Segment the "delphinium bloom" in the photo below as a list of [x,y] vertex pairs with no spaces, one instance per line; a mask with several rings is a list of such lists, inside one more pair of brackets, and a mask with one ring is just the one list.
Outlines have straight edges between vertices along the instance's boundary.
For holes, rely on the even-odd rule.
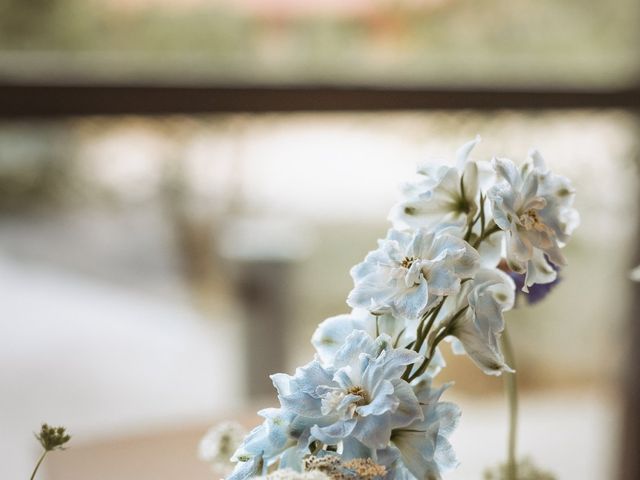
[[278,397],[283,407],[301,416],[314,419],[315,424],[310,430],[312,437],[328,445],[333,445],[351,438],[370,448],[384,448],[388,443],[392,428],[407,425],[421,415],[419,403],[409,384],[401,378],[406,366],[421,360],[417,353],[406,349],[392,347],[389,336],[383,335],[374,340],[365,332],[356,330],[348,336],[344,344],[335,355],[332,367],[325,367],[315,360],[303,368],[299,369],[293,377],[281,374],[272,376],[279,393]]
[[442,323],[442,336],[451,335],[459,341],[453,343],[455,353],[466,353],[483,372],[490,375],[498,375],[504,371],[513,371],[505,362],[500,347],[499,339],[504,327],[503,312],[513,308],[515,297],[515,286],[513,280],[506,274],[496,269],[482,269],[476,275],[472,281],[465,284],[465,293],[455,298],[455,308],[451,309],[451,313]]
[[440,297],[457,293],[460,288],[461,280],[472,277],[479,267],[480,259],[479,253],[463,240],[447,233],[433,233],[422,229],[415,232],[403,232],[391,229],[385,239],[379,241],[378,249],[369,253],[363,262],[352,268],[351,275],[354,280],[354,288],[349,295],[347,301],[350,306],[368,309],[373,313],[391,311],[394,315],[411,319],[417,319]]
[[575,192],[568,179],[551,173],[546,167],[541,156],[535,151],[530,154],[531,159],[518,168],[509,159],[494,159],[494,167],[501,181],[490,189],[488,194],[492,204],[495,227],[507,232],[507,261],[510,269],[518,273],[526,273],[524,290],[535,283],[549,283],[556,279],[556,272],[546,260],[556,265],[565,265],[566,261],[560,250],[579,222],[578,214],[572,207]]
[[522,298],[530,305],[536,304],[544,300],[555,288],[562,280],[560,273],[560,267],[553,264],[549,264],[556,272],[556,278],[552,281],[548,283],[537,283],[528,287],[528,291],[524,291],[525,281],[526,275],[514,272],[508,269],[505,264],[504,268],[515,283],[515,287],[517,292],[517,298]]
[[419,400],[423,413],[422,417],[406,427],[394,430],[391,439],[391,450],[397,449],[399,453],[399,459],[395,464],[396,478],[432,479],[437,480],[442,479],[442,474],[458,466],[458,461],[448,438],[455,428],[462,412],[455,404],[439,401],[442,394],[451,384],[434,389],[429,379],[425,379],[415,385],[414,390]]
[[[394,346],[400,346],[412,344],[416,339],[417,321],[409,320],[393,316],[390,312],[378,315],[374,315],[364,309],[355,309],[349,314],[344,314],[331,317],[320,323],[313,335],[311,340],[321,362],[326,365],[332,365],[336,353],[344,344],[348,335],[355,330],[365,331],[373,339],[382,334],[389,335]],[[425,375],[434,378],[445,365],[444,359],[437,347]],[[418,353],[426,354],[427,347],[426,342]]]
[[383,314],[375,315],[363,309],[354,309],[351,313],[338,315],[328,318],[319,324],[311,338],[311,343],[315,348],[319,358],[324,365],[332,365],[336,353],[344,344],[348,335],[355,330],[366,331],[374,340],[381,334],[389,335],[393,345],[406,345],[415,338],[415,328],[407,328],[407,320],[393,316],[389,311]]
[[475,162],[467,160],[471,151],[480,141],[478,136],[476,139],[463,145],[457,152],[457,165],[453,167],[442,165],[427,164],[417,168],[418,180],[404,185],[402,189],[404,198],[392,208],[389,218],[396,228],[429,228],[445,224],[460,225],[466,224],[469,218],[474,216],[478,212],[479,176],[479,165]]
[[266,473],[269,467],[275,463],[280,468],[298,467],[308,447],[309,436],[304,432],[311,426],[293,412],[279,408],[266,408],[257,413],[266,420],[261,425],[253,429],[246,437],[231,459],[238,464],[228,480],[242,480]]
[[300,469],[303,455],[308,454],[312,444],[336,445],[340,443],[345,451],[366,448],[376,449],[386,447],[393,428],[405,426],[422,416],[420,405],[410,385],[401,378],[406,366],[420,360],[420,356],[413,351],[392,348],[390,337],[383,335],[373,340],[366,332],[356,330],[348,336],[344,344],[336,353],[332,366],[323,366],[317,359],[297,370],[295,375],[277,374],[272,376],[281,405],[281,409],[268,409],[260,413],[268,420],[251,433],[234,456],[238,464],[230,479],[238,480],[265,473],[270,464],[277,461],[280,468]]

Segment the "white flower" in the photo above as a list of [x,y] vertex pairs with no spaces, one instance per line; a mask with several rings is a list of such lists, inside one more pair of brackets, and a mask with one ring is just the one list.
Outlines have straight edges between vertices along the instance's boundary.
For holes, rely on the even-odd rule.
[[265,419],[262,424],[254,428],[245,438],[233,455],[231,460],[236,463],[235,469],[228,480],[245,480],[259,474],[264,474],[272,465],[276,464],[281,468],[300,468],[303,458],[308,447],[308,435],[304,435],[304,430],[311,426],[291,412],[280,408],[266,408],[257,413]]
[[209,430],[201,440],[198,446],[198,456],[201,460],[210,464],[214,469],[220,473],[229,473],[233,468],[231,461],[231,457],[241,443],[247,432],[239,423],[227,421],[213,427]]
[[269,480],[330,480],[330,477],[320,471],[298,472],[292,469],[281,469],[274,472],[266,476],[262,477],[255,477],[260,479]]
[[392,208],[389,217],[395,228],[431,228],[438,224],[443,225],[447,224],[462,225],[467,224],[467,217],[473,217],[478,210],[479,176],[478,164],[468,160],[469,153],[481,139],[477,137],[473,141],[466,143],[457,152],[457,167],[451,167],[440,165],[424,165],[418,168],[417,172],[420,178],[414,182],[405,184],[402,189],[405,198]]
[[[312,337],[312,343],[316,350],[321,361],[328,366],[332,366],[337,351],[343,346],[348,335],[355,330],[363,330],[373,339],[382,334],[387,334],[391,338],[393,346],[405,346],[416,339],[417,321],[411,321],[395,317],[389,313],[374,315],[363,309],[354,309],[352,313],[339,315],[324,320],[317,328]],[[445,361],[438,348],[425,374],[430,377],[435,377],[445,365]],[[427,354],[427,347],[426,342],[419,354]]]
[[314,360],[305,366],[296,370],[295,376],[276,374],[271,377],[278,391],[278,396],[283,410],[307,419],[312,426],[310,432],[312,437],[328,445],[336,445],[346,439],[354,439],[371,448],[378,449],[387,446],[392,428],[406,426],[422,414],[418,401],[408,383],[401,378],[407,366],[423,360],[416,352],[400,348],[392,348],[390,337],[383,335],[374,340],[365,332],[356,330],[349,335],[344,344],[336,353],[333,366],[327,367]]
[[480,259],[478,252],[466,242],[447,233],[435,234],[422,229],[412,233],[390,230],[386,239],[379,241],[379,248],[369,253],[363,262],[353,267],[350,272],[355,284],[346,301],[352,307],[366,308],[373,313],[382,313],[390,310],[393,315],[411,319],[418,318],[440,297],[457,293],[460,288],[461,279],[472,277],[479,267]]
[[348,335],[355,330],[361,330],[367,332],[373,340],[383,333],[390,337],[394,345],[404,345],[415,339],[415,328],[409,330],[404,319],[394,317],[389,313],[374,315],[363,309],[355,309],[349,314],[343,314],[328,318],[320,323],[313,335],[311,341],[316,350],[321,361],[326,365],[331,366],[336,353],[344,343]]
[[[464,293],[452,300],[455,306],[450,308],[450,315],[443,322],[450,334],[460,342],[453,342],[454,353],[466,353],[483,372],[490,375],[498,375],[505,371],[510,372],[514,371],[505,363],[499,344],[499,339],[504,328],[503,312],[509,310],[513,307],[515,299],[515,285],[512,279],[505,273],[497,269],[482,269],[476,275],[473,280],[464,285]],[[459,316],[455,313],[463,311]]]
[[391,450],[398,449],[400,454],[400,461],[397,467],[395,478],[412,479],[442,479],[442,474],[458,466],[458,461],[448,438],[455,429],[461,414],[460,409],[453,403],[439,401],[441,395],[451,384],[445,385],[437,389],[432,389],[430,380],[426,379],[414,386],[415,393],[420,401],[424,416],[407,427],[392,431],[392,445]]
[[639,265],[630,272],[630,276],[631,280],[635,281],[640,282],[640,265]]
[[545,166],[543,159],[535,150],[530,155],[530,159],[519,170],[509,159],[494,159],[493,163],[497,174],[503,181],[491,188],[488,193],[492,203],[494,220],[498,227],[507,233],[507,262],[513,271],[527,274],[523,290],[528,291],[527,287],[535,283],[549,283],[556,279],[556,271],[547,263],[547,259],[555,265],[567,264],[560,249],[568,240],[572,232],[579,223],[579,218],[576,210],[572,208],[575,192],[567,178],[552,174]]

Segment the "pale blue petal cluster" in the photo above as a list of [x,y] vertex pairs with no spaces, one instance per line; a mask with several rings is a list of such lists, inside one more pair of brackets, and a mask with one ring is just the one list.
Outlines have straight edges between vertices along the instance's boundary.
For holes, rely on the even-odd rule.
[[419,399],[423,413],[422,417],[406,427],[401,429],[394,430],[391,441],[392,446],[388,448],[399,450],[399,460],[395,466],[398,473],[395,478],[403,478],[413,480],[431,479],[438,480],[442,478],[442,474],[454,468],[459,464],[448,438],[455,428],[461,415],[460,409],[454,404],[439,401],[441,395],[450,385],[445,385],[437,389],[432,388],[430,380],[426,379],[413,387]]
[[[388,335],[391,339],[394,346],[410,345],[416,338],[417,321],[403,319],[394,316],[389,312],[378,315],[374,315],[363,309],[355,309],[349,314],[344,314],[331,317],[320,323],[313,335],[311,340],[321,362],[326,365],[332,365],[337,351],[345,342],[348,335],[355,330],[365,331],[372,339],[382,334]],[[428,377],[435,377],[446,365],[445,361],[438,348],[436,348],[434,357],[425,373]],[[427,355],[427,344],[418,352],[423,355]]]
[[449,340],[455,353],[466,354],[487,375],[511,372],[499,345],[505,327],[504,313],[514,307],[516,287],[508,272],[526,274],[524,287],[552,282],[557,274],[552,266],[566,263],[561,251],[580,219],[573,208],[574,190],[566,178],[550,173],[538,152],[531,152],[530,159],[519,168],[508,159],[494,159],[492,163],[470,161],[469,154],[479,141],[479,137],[458,149],[457,166],[425,166],[418,169],[419,180],[405,186],[402,199],[389,214],[394,226],[373,252],[351,270],[354,286],[346,301],[354,311],[324,320],[311,337],[317,356],[292,375],[279,373],[271,376],[281,407],[259,411],[265,421],[248,435],[234,456],[237,465],[229,480],[245,480],[278,469],[301,471],[309,455],[330,460],[370,459],[387,470],[382,480],[439,480],[458,463],[448,438],[461,417],[459,407],[439,400],[448,385],[432,388],[433,377],[445,366],[438,343]]
[[457,293],[462,279],[473,277],[480,265],[480,255],[467,242],[448,233],[435,233],[422,229],[412,232],[403,232],[391,229],[385,239],[379,241],[378,249],[369,253],[363,262],[352,268],[351,275],[354,281],[354,288],[349,294],[347,302],[350,306],[364,308],[374,313],[390,312],[395,316],[411,319],[419,318],[440,297]]
[[336,352],[332,366],[324,366],[317,359],[297,370],[294,376],[279,374],[272,377],[278,391],[278,397],[283,408],[309,419],[314,423],[310,431],[312,437],[326,444],[334,445],[349,437],[355,438],[364,445],[373,448],[384,448],[388,443],[392,428],[406,425],[422,414],[418,402],[408,383],[401,378],[406,366],[418,361],[422,358],[414,351],[393,348],[390,337],[383,335],[374,340],[366,332],[357,330],[347,337],[345,342]]
[[476,162],[468,161],[469,153],[481,141],[479,137],[460,147],[457,153],[457,165],[453,167],[429,164],[419,167],[417,171],[418,180],[404,185],[402,190],[405,198],[392,208],[389,217],[395,228],[403,229],[408,228],[438,228],[444,224],[463,225],[467,222],[467,217],[475,215],[478,209],[477,199],[479,191],[479,167]]
[[321,361],[326,365],[333,365],[333,360],[337,352],[344,344],[349,334],[356,330],[366,331],[370,337],[375,339],[382,334],[388,335],[391,339],[393,345],[406,345],[415,339],[415,325],[409,329],[406,319],[395,317],[389,312],[378,315],[374,315],[363,309],[355,309],[349,314],[344,314],[331,317],[320,323],[313,335],[311,341],[316,350]]
[[299,417],[294,413],[281,408],[266,408],[257,413],[266,420],[261,425],[253,429],[245,438],[242,444],[233,456],[233,460],[238,462],[236,468],[228,480],[242,480],[265,474],[269,466],[277,460],[281,468],[291,467],[299,469],[302,459],[308,450],[308,435],[304,436],[304,431],[309,428],[304,419]]
[[489,375],[500,375],[503,371],[512,372],[512,370],[505,362],[501,351],[499,339],[504,329],[504,323],[503,312],[510,310],[514,306],[515,296],[515,285],[512,279],[502,271],[495,269],[482,269],[476,275],[473,280],[466,285],[465,294],[456,298],[456,306],[453,310],[458,311],[462,308],[467,307],[463,314],[458,316],[452,315],[443,321],[449,330],[450,334],[460,342],[461,348],[454,348],[454,353],[466,353],[483,372]]
[[494,159],[493,164],[500,181],[489,190],[488,195],[492,203],[494,220],[498,227],[507,233],[507,261],[510,269],[519,273],[527,273],[523,290],[536,283],[550,283],[556,279],[556,271],[548,264],[547,259],[555,265],[565,265],[566,261],[560,250],[579,223],[578,212],[572,208],[575,192],[568,179],[551,173],[546,167],[542,158],[538,152],[532,151],[528,161],[518,168],[509,159]]

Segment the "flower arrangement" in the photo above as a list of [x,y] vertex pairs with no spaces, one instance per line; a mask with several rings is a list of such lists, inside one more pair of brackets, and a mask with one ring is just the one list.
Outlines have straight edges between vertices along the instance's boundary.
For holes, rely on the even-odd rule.
[[[228,480],[243,480],[255,477],[327,479],[439,479],[459,462],[448,439],[462,413],[456,405],[440,400],[450,384],[436,386],[434,379],[445,364],[440,350],[446,340],[455,354],[466,354],[487,376],[514,372],[503,347],[505,328],[503,313],[513,308],[517,293],[538,301],[558,279],[558,270],[567,263],[561,251],[580,220],[572,206],[575,193],[569,180],[548,170],[540,154],[534,150],[519,168],[509,159],[495,158],[490,162],[470,160],[470,153],[479,141],[479,137],[458,149],[456,166],[426,165],[417,169],[417,179],[402,187],[402,200],[390,210],[391,229],[363,261],[350,270],[355,285],[346,300],[353,312],[326,319],[318,327],[311,340],[318,355],[291,375],[278,373],[271,376],[281,406],[259,411],[265,422],[248,433],[231,456],[235,466]],[[228,426],[211,431],[203,443],[202,458],[219,462],[222,446],[227,456],[234,439],[239,439],[236,427]],[[517,478],[513,437],[508,462],[499,478]]]

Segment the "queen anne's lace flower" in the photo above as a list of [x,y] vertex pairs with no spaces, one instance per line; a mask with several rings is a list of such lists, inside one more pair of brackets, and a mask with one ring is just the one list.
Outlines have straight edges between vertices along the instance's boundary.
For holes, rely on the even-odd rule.
[[546,167],[539,153],[532,151],[530,160],[519,169],[509,159],[494,159],[494,167],[498,175],[503,181],[490,189],[488,195],[492,202],[494,220],[498,227],[508,233],[507,250],[507,261],[512,271],[527,274],[523,290],[535,283],[549,283],[556,279],[556,272],[547,262],[546,257],[555,265],[567,264],[560,249],[579,222],[578,214],[572,207],[575,192],[567,178],[552,174]]
[[263,480],[331,480],[331,477],[319,471],[302,472],[298,472],[292,469],[282,469],[274,472],[264,477],[259,477]]
[[231,456],[237,450],[246,434],[246,430],[236,422],[224,422],[210,429],[200,441],[198,449],[198,454],[200,459],[210,464],[214,470],[220,473],[228,473],[231,469]]
[[390,310],[394,315],[410,319],[416,319],[440,297],[458,293],[461,279],[472,277],[479,267],[480,259],[478,252],[465,241],[446,233],[435,234],[422,229],[412,233],[390,230],[386,239],[380,240],[378,249],[369,253],[363,262],[352,268],[351,273],[355,285],[347,300],[349,306],[369,309],[373,313],[381,313]]

